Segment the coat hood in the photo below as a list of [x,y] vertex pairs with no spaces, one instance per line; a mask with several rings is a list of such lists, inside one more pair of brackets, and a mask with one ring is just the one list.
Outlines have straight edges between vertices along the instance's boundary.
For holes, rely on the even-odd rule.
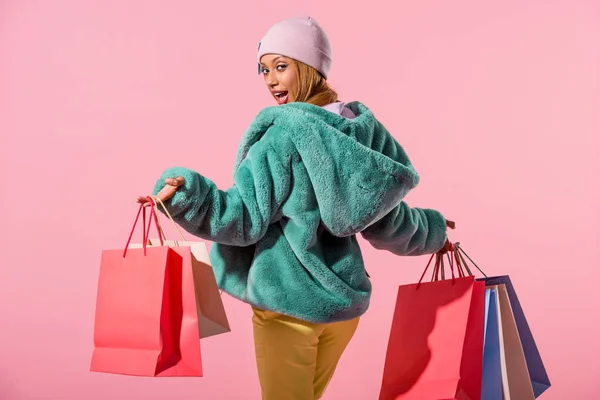
[[342,236],[357,234],[384,216],[402,201],[408,192],[419,184],[419,177],[403,148],[376,118],[370,109],[360,102],[351,102],[346,104],[354,113],[357,118],[349,119],[308,103],[292,103],[263,109],[245,133],[238,151],[235,172],[252,147],[273,127],[277,127],[282,135],[287,135],[292,142],[306,169],[317,199],[323,224],[333,235]]

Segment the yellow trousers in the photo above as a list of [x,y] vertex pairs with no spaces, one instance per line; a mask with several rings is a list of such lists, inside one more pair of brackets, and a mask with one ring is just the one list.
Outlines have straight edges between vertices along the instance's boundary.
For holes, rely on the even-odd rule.
[[256,358],[263,400],[314,400],[321,399],[333,375],[341,356],[357,329],[359,318],[347,321],[327,324],[315,324],[272,312],[253,308],[253,324]]

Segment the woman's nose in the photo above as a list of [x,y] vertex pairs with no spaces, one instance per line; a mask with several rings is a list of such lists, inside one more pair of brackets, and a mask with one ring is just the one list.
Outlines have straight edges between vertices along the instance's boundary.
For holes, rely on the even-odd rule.
[[267,84],[270,88],[273,88],[277,86],[278,84],[277,78],[276,78],[275,74],[268,74],[265,79]]

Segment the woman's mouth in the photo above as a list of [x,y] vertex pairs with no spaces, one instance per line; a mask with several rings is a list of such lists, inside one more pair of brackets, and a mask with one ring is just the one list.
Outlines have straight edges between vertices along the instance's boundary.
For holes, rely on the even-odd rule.
[[287,103],[288,97],[288,92],[286,91],[281,91],[277,92],[272,92],[272,93],[276,100],[279,105],[281,105]]

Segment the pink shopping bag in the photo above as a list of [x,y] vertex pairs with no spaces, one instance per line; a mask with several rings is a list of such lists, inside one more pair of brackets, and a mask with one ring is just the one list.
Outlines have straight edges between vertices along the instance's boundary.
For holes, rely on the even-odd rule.
[[[141,205],[125,249],[103,250],[100,266],[94,329],[94,345],[90,371],[140,376],[203,376],[198,327],[198,317],[192,268],[192,254],[189,246],[164,247],[153,200],[149,197],[151,204],[151,212],[147,231],[145,225],[146,208]],[[128,248],[142,210],[144,215],[143,244],[142,248]],[[159,231],[161,246],[153,247],[145,245],[153,218]]]

